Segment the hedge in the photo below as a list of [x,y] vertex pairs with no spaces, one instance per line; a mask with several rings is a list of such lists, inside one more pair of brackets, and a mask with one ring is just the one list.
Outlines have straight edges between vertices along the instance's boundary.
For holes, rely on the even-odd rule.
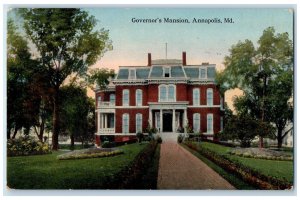
[[292,184],[286,181],[280,180],[273,177],[264,175],[259,172],[241,164],[242,163],[234,162],[230,161],[225,155],[221,155],[214,152],[206,148],[201,147],[198,145],[194,143],[190,142],[185,142],[186,145],[190,148],[198,152],[224,169],[230,173],[234,174],[242,179],[246,182],[252,185],[257,188],[261,189],[270,190],[277,190],[290,189],[292,188]]

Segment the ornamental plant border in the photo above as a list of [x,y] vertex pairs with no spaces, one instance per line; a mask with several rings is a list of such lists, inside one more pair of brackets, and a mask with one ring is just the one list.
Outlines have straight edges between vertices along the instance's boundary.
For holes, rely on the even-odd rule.
[[220,155],[206,148],[200,147],[196,144],[191,142],[185,142],[184,144],[188,147],[198,152],[227,171],[232,174],[236,175],[246,182],[250,184],[259,189],[268,190],[279,190],[290,189],[292,188],[292,184],[286,181],[280,180],[276,178],[269,176],[264,175],[259,172],[248,167],[240,163],[236,162],[236,163],[231,161],[224,155]]
[[140,184],[142,179],[143,174],[146,173],[147,170],[150,166],[155,154],[156,149],[158,145],[158,141],[151,141],[135,158],[130,164],[123,168],[120,172],[115,174],[111,177],[109,177],[109,178],[105,184],[102,189],[143,189]]

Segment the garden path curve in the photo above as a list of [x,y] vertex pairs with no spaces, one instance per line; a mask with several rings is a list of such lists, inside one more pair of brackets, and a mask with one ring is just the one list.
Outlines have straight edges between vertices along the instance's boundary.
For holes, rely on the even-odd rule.
[[185,149],[181,146],[174,142],[163,142],[161,145],[159,165],[158,178],[157,188],[160,189],[202,189],[200,190],[211,189],[222,190],[235,189],[234,187],[218,174],[199,159]]

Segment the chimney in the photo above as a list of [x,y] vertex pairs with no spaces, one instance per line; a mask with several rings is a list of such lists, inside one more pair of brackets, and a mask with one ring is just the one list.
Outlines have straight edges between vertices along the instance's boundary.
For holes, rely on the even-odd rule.
[[186,66],[186,52],[182,52],[182,65],[185,66]]
[[151,53],[148,53],[148,66],[151,66],[152,65],[151,60]]

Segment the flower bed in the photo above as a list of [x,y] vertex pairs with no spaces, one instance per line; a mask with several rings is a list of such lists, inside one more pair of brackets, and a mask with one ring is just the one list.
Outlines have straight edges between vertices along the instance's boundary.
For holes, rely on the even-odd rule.
[[9,139],[7,142],[7,156],[11,157],[12,156],[20,156],[35,155],[39,155],[51,153],[50,149],[48,145],[48,144],[37,141],[32,138],[28,137],[19,137],[21,138],[13,139]]
[[201,147],[199,144],[192,142],[186,142],[185,144],[190,148],[198,152],[206,157],[227,171],[238,176],[246,182],[252,185],[257,188],[262,189],[272,190],[281,189],[291,189],[293,185],[286,181],[280,180],[276,178],[262,174],[261,173],[246,166],[237,161],[233,162],[225,155],[218,154],[206,148]]
[[293,160],[293,156],[285,152],[282,152],[268,149],[250,148],[234,148],[229,152],[230,154],[248,158],[264,159],[273,160],[285,160],[289,161]]
[[123,150],[116,148],[88,148],[90,149],[77,150],[63,154],[57,156],[57,159],[62,160],[78,159],[95,158],[106,157],[118,155],[124,153]]

